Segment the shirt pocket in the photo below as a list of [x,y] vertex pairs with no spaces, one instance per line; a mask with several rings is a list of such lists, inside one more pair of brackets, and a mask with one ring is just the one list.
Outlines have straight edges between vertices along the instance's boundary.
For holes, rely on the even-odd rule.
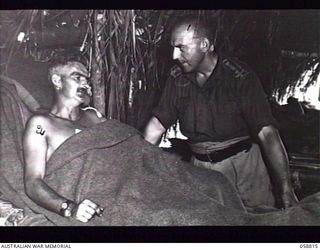
[[218,115],[225,115],[239,113],[238,111],[240,107],[238,105],[240,104],[237,101],[233,100],[229,101],[228,101],[221,103],[219,103],[216,108],[217,110]]

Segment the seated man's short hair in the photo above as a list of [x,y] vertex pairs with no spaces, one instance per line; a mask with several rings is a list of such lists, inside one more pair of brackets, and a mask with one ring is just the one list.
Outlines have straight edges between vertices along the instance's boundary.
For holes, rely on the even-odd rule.
[[210,25],[209,25],[207,20],[203,17],[198,15],[185,15],[187,16],[182,16],[177,19],[172,28],[174,29],[182,25],[189,24],[195,31],[197,35],[208,38],[210,42],[214,42],[215,27],[214,22]]

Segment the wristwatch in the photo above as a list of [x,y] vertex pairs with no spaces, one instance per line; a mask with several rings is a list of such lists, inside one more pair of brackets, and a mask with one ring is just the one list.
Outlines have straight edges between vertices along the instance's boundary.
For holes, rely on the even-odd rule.
[[71,202],[73,201],[67,200],[65,201],[61,204],[59,214],[64,217],[71,217],[72,215],[72,211],[74,207],[75,203]]

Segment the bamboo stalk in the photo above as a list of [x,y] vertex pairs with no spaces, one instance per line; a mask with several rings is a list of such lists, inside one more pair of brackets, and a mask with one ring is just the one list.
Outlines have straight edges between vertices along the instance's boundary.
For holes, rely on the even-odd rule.
[[104,20],[103,18],[97,19],[100,17],[98,11],[94,11],[94,16],[93,14],[94,22],[93,20],[94,28],[93,26],[94,34],[94,57],[92,61],[92,75],[91,80],[92,78],[93,96],[93,102],[94,106],[101,114],[105,115],[105,87],[103,79],[102,68],[103,70],[103,60],[101,60],[101,56],[100,43],[99,38],[104,35],[101,31],[101,29],[104,23],[103,24]]

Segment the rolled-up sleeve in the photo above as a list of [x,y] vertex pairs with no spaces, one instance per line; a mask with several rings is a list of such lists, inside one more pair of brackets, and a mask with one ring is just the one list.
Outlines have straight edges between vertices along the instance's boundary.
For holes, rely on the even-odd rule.
[[176,92],[175,86],[173,81],[174,79],[170,76],[166,82],[160,101],[152,113],[161,123],[166,129],[167,129],[176,122],[178,118],[177,113],[177,109],[175,104],[176,102],[176,98],[177,98],[175,94]]
[[240,92],[241,94],[241,102],[242,114],[248,126],[250,132],[253,136],[257,136],[257,135],[261,130],[264,126],[272,125],[276,127],[278,126],[276,121],[272,115],[270,105],[268,101],[267,96],[264,91],[260,81],[254,73],[250,73],[242,83]]

